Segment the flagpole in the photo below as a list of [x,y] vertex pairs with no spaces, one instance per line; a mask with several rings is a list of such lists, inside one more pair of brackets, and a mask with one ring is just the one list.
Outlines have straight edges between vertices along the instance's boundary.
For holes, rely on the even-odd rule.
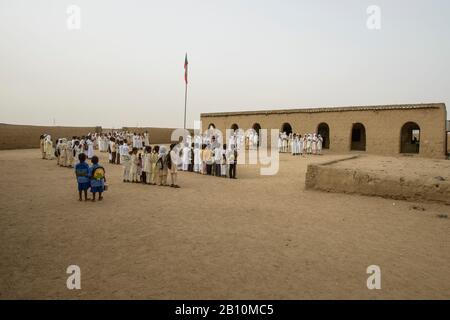
[[185,58],[184,66],[185,72],[185,102],[184,119],[184,129],[186,129],[186,118],[187,100],[188,80],[188,62],[187,53],[186,51]]
[[185,102],[184,117],[184,129],[186,129],[186,117],[187,101],[187,82],[185,85]]

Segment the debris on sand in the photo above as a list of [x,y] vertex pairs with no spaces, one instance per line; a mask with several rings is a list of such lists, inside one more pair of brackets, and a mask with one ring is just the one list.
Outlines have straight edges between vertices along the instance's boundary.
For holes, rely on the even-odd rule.
[[411,207],[411,209],[419,211],[425,211],[427,210],[423,207],[418,205],[415,205]]
[[445,178],[441,176],[438,176],[434,178],[437,180],[440,181],[445,181],[446,179]]
[[448,214],[438,214],[437,217],[443,219],[448,219]]

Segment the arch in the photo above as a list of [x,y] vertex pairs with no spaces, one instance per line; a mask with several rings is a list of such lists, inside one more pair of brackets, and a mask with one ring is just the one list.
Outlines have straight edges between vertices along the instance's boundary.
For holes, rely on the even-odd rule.
[[231,129],[235,131],[239,129],[239,126],[235,123],[231,125]]
[[322,148],[325,149],[329,149],[330,145],[330,131],[329,126],[327,123],[323,122],[319,124],[317,130],[317,134],[320,134],[323,139]]
[[418,154],[420,150],[420,127],[417,123],[413,122],[407,122],[402,126],[401,130],[400,145],[401,143],[400,153],[414,153]]
[[260,130],[262,129],[260,124],[258,123],[254,123],[252,127],[253,131],[254,129],[255,131],[259,136],[260,134]]
[[214,123],[210,123],[207,128],[208,129],[216,129],[216,127]]
[[361,123],[354,123],[352,127],[351,136],[351,150],[362,151],[366,151],[366,131],[365,126]]
[[289,123],[283,123],[282,127],[281,128],[281,132],[286,132],[287,135],[291,134],[293,132],[292,127]]

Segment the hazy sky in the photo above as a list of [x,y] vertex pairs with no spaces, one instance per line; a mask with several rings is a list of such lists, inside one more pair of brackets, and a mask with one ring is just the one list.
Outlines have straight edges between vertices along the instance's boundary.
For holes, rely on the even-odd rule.
[[[182,127],[184,104],[184,54],[189,53],[188,127],[192,127],[201,112],[208,112],[332,106],[434,102],[450,103],[450,1],[446,0],[315,0],[307,1],[269,0],[178,1],[126,0],[0,0],[0,122],[8,123],[52,125],[54,118],[57,125],[100,125],[107,127],[135,126]],[[366,25],[368,5],[378,5],[381,9],[381,30],[369,30]],[[71,4],[81,7],[81,30],[69,30],[66,24],[68,16],[66,9]]]

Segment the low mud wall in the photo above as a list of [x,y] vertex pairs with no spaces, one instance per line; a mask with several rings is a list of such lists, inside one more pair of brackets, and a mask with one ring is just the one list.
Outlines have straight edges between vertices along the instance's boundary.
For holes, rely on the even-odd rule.
[[49,126],[40,126],[20,125],[0,124],[0,150],[22,149],[39,148],[39,136],[46,133],[51,135],[53,139],[60,137],[67,137],[87,135],[90,132],[94,133],[96,131],[96,127],[71,127]]
[[[81,136],[96,132],[110,132],[112,129],[97,127],[76,127],[54,126],[40,126],[22,125],[0,124],[0,150],[22,149],[39,148],[39,136],[46,133],[51,135],[53,139],[64,137]],[[171,134],[176,129],[168,128],[161,128],[145,127],[137,128],[135,127],[125,128],[132,132],[141,133],[148,132],[149,134],[151,144],[167,144],[171,143]],[[193,134],[193,130],[189,131]]]
[[333,167],[334,163],[356,159],[354,157],[344,159],[326,163],[308,165],[305,182],[306,189],[340,193],[358,194],[372,196],[377,196],[399,200],[418,201],[436,201],[450,205],[450,181],[437,179],[438,178],[418,179],[414,176],[400,178],[392,176],[366,172],[360,169],[338,168]]

